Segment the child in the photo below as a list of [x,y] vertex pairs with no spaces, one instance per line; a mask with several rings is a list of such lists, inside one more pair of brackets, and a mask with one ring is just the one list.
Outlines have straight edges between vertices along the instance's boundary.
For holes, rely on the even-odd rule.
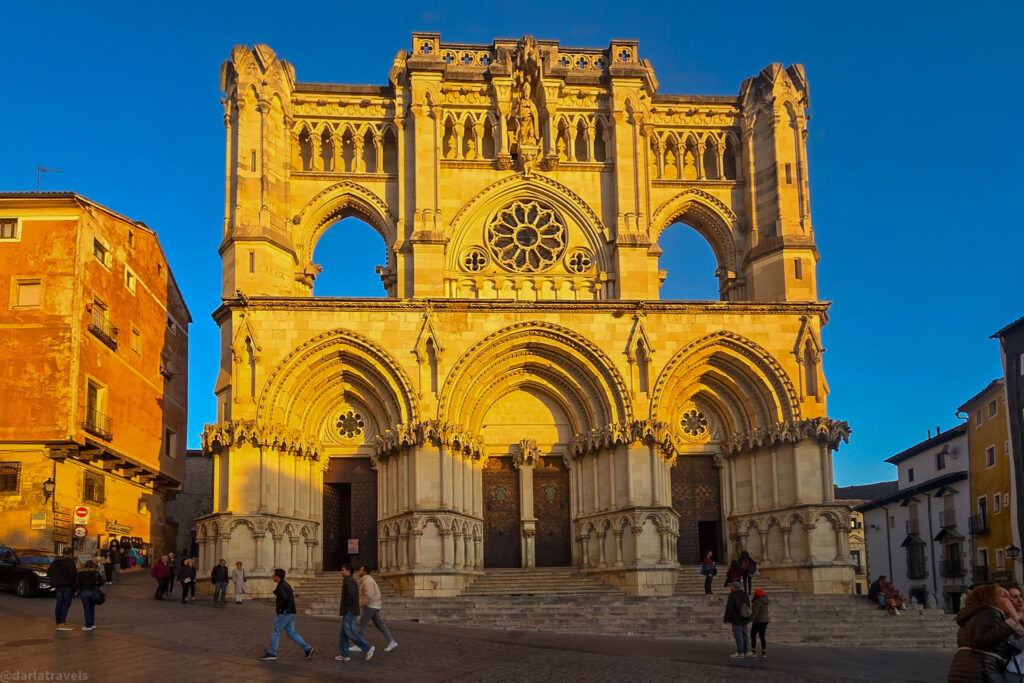
[[[752,627],[750,637],[751,649],[751,653],[760,657],[766,657],[766,647],[765,634],[771,616],[770,611],[770,602],[763,589],[754,589],[754,596],[751,605],[751,611]],[[760,636],[761,646],[760,652],[757,651],[756,640],[758,635]]]
[[236,568],[231,572],[230,579],[234,585],[235,595],[235,604],[242,604],[243,599],[242,596],[245,592],[246,573],[243,568],[242,562],[238,561],[236,564]]

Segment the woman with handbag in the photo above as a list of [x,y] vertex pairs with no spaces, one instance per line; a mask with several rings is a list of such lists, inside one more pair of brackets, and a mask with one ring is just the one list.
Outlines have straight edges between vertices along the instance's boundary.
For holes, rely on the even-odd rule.
[[1008,639],[1014,634],[1024,634],[1024,630],[1019,623],[1020,616],[1014,607],[1006,590],[998,585],[984,585],[975,588],[967,596],[964,606],[957,614],[956,619],[959,629],[957,636],[958,649],[952,661],[948,677],[949,683],[982,683],[1000,681],[1021,681],[1020,675],[1007,669],[1007,663],[1017,651]]
[[[78,594],[83,606],[85,624],[82,628],[83,631],[90,631],[95,629],[95,604],[100,604],[94,599],[102,595],[100,588],[104,583],[103,577],[94,561],[89,560],[78,574],[77,582]],[[105,601],[105,597],[100,599],[100,602]]]

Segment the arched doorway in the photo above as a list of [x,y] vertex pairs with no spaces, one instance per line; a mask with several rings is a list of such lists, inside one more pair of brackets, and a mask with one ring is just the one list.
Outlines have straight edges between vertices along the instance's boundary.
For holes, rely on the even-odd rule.
[[717,300],[721,298],[719,281],[717,277],[718,260],[706,239],[694,229],[682,222],[672,225],[663,232],[658,241],[658,245],[663,252],[659,260],[659,268],[666,272],[666,277],[661,287],[659,298],[663,300]]
[[377,473],[372,467],[369,458],[357,457],[333,458],[324,476],[323,503],[323,567],[325,571],[336,571],[346,562],[355,566],[364,565],[371,568],[377,568]]
[[533,471],[533,498],[536,521],[535,547],[536,559],[535,563],[537,567],[566,566],[571,565],[571,552],[572,548],[570,514],[570,479],[568,470],[562,460],[561,456],[542,456]]
[[720,482],[718,469],[711,454],[698,453],[694,454],[680,454],[671,470],[672,507],[679,516],[679,535],[677,541],[677,561],[682,565],[699,563],[706,551],[711,550],[717,561],[723,558],[721,543],[722,528]]
[[378,232],[366,222],[355,216],[348,216],[328,228],[317,240],[312,260],[321,268],[313,284],[314,296],[383,297],[388,294],[376,269],[387,265],[386,245]]
[[511,457],[493,457],[488,459],[482,474],[484,530],[484,567],[508,568],[521,566],[521,552],[519,476]]

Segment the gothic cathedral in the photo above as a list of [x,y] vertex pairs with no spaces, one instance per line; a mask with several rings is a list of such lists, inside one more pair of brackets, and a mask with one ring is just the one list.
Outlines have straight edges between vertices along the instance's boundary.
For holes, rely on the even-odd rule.
[[[234,48],[221,70],[227,140],[227,196],[223,240],[223,305],[213,314],[222,333],[217,422],[204,431],[204,450],[214,461],[214,512],[196,521],[202,572],[221,558],[246,561],[256,592],[265,592],[274,566],[302,576],[352,562],[375,567],[407,595],[455,595],[489,567],[573,566],[638,596],[670,594],[681,565],[695,565],[708,549],[722,562],[748,549],[764,574],[809,592],[849,592],[854,577],[847,542],[849,511],[833,500],[832,452],[850,435],[847,424],[827,418],[821,335],[829,305],[817,299],[805,145],[809,89],[801,65],[770,65],[741,85],[738,97],[660,94],[654,70],[633,41],[614,41],[605,49],[565,49],[550,39],[495,40],[491,45],[442,42],[439,33],[415,33],[411,52],[399,51],[383,86],[306,83],[266,45]],[[351,215],[371,225],[386,243],[386,262],[377,268],[388,296],[378,299],[314,297],[314,247],[327,228]],[[703,235],[717,258],[718,302],[660,300],[659,236],[677,222]]]

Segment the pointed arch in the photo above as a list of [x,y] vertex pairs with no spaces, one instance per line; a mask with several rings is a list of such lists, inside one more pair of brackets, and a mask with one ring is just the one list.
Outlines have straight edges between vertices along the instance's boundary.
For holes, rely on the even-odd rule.
[[739,220],[726,204],[713,195],[701,189],[690,188],[663,202],[653,213],[651,224],[651,233],[653,241],[657,242],[666,228],[674,223],[682,222],[692,227],[703,236],[713,250],[721,272],[719,277],[737,277],[740,268],[741,238],[739,234]]
[[515,324],[492,333],[469,348],[454,365],[441,390],[439,398],[438,417],[441,421],[460,425],[472,431],[479,431],[481,421],[494,398],[522,386],[531,386],[548,395],[561,405],[577,434],[611,423],[624,423],[631,418],[632,410],[626,385],[615,366],[600,348],[574,331],[556,324],[536,321]]
[[656,420],[671,423],[677,422],[676,409],[687,401],[699,398],[709,403],[725,422],[723,430],[734,433],[768,426],[800,417],[800,405],[793,383],[776,359],[754,342],[732,332],[720,331],[697,340],[676,352],[665,366],[656,381],[651,401],[651,417]]
[[317,242],[325,230],[337,221],[350,216],[354,216],[364,221],[380,234],[385,242],[387,265],[393,265],[392,249],[397,237],[396,220],[384,200],[360,184],[349,181],[342,181],[324,189],[313,197],[291,220],[297,227],[294,232],[294,242],[299,251],[298,257],[299,263],[310,263]]
[[323,419],[333,403],[354,400],[368,407],[381,431],[398,424],[415,422],[418,416],[418,404],[412,382],[396,360],[381,346],[353,331],[338,329],[315,336],[295,349],[272,370],[265,383],[257,405],[257,420],[262,423],[297,425],[306,436],[317,435]]

